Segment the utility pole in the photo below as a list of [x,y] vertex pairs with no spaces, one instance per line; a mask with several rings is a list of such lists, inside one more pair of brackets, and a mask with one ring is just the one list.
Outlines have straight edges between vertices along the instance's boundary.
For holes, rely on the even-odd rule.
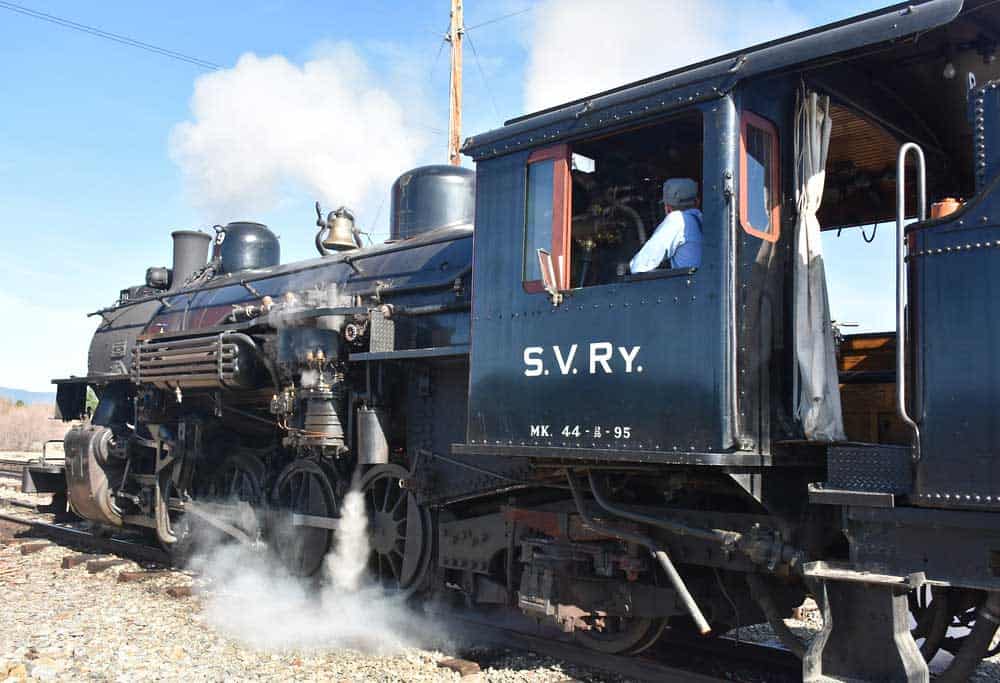
[[451,0],[451,19],[448,37],[451,47],[450,102],[450,111],[448,141],[448,155],[449,163],[456,166],[461,164],[460,154],[461,136],[462,82],[462,38],[464,29],[462,0]]

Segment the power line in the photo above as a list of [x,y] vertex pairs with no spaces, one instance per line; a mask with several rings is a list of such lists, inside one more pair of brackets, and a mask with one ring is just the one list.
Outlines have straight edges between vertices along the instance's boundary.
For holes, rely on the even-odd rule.
[[432,62],[430,70],[428,74],[428,81],[429,83],[433,81],[433,73],[438,63],[445,44],[448,43],[448,37],[447,32],[434,34],[441,36],[440,41],[438,44],[438,49],[434,59]]
[[484,85],[489,95],[495,114],[498,119],[501,118],[499,112],[493,92],[492,87],[491,89],[484,70],[481,64],[477,51],[470,35],[466,29],[465,37],[468,41],[474,55],[477,67],[483,80]]
[[[60,17],[35,10],[4,0],[0,0],[0,9],[4,9],[98,37],[128,46],[137,48],[197,66],[209,70],[222,70],[222,66],[196,57],[134,39]],[[412,126],[423,129],[435,135],[444,135],[445,131],[439,128],[415,122],[408,122]]]
[[4,0],[0,0],[0,9],[4,9],[98,37],[132,47],[184,62],[209,70],[220,70],[221,66],[205,60],[118,34],[42,12]]
[[505,20],[509,18],[523,14],[533,10],[533,6],[526,7],[527,8],[497,17],[469,27],[465,27],[466,32],[467,31],[475,29]]

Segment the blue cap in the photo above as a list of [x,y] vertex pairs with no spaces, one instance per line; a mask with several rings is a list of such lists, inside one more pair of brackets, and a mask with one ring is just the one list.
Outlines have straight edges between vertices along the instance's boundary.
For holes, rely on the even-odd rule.
[[698,199],[698,186],[697,182],[689,178],[671,178],[664,182],[663,187],[663,203],[682,208],[692,204]]

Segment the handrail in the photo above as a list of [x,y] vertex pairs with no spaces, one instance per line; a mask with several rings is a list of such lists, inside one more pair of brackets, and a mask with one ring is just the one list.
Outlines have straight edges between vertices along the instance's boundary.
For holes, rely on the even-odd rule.
[[912,142],[907,142],[901,146],[897,157],[896,210],[896,357],[897,413],[900,418],[911,430],[913,442],[913,460],[920,460],[920,428],[908,413],[906,398],[906,291],[906,246],[904,230],[905,210],[905,167],[906,157],[911,151],[915,153],[917,161],[918,199],[918,221],[926,221],[926,168],[924,155],[920,146]]

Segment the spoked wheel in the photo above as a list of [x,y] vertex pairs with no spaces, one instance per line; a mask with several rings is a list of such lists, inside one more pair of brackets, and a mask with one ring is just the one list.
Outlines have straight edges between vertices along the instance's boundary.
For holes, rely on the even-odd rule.
[[317,462],[301,459],[290,463],[280,474],[274,488],[272,500],[278,514],[274,545],[277,553],[288,570],[297,575],[309,577],[318,571],[332,544],[333,536],[331,529],[295,524],[294,514],[321,517],[335,517],[338,513],[338,506],[333,487],[324,469]]
[[369,540],[370,544],[369,571],[374,580],[384,589],[409,595],[421,588],[431,560],[431,519],[428,510],[418,505],[413,494],[402,487],[401,483],[410,476],[402,466],[387,464],[374,466],[361,480],[359,487],[364,496],[369,524]]
[[213,476],[208,488],[207,497],[220,503],[235,502],[245,502],[256,508],[264,502],[263,483],[265,467],[259,458],[247,453],[239,453],[226,458]]
[[590,630],[576,629],[573,633],[575,639],[586,648],[606,654],[638,654],[652,645],[662,633],[666,624],[666,620],[602,615],[596,613],[584,619],[589,622]]
[[994,656],[1000,648],[992,647],[997,631],[997,621],[996,616],[1000,611],[1000,594],[969,590],[953,589],[948,592],[948,608],[949,616],[948,633],[940,647],[955,656],[947,669],[936,678],[943,683],[951,683],[967,680],[983,658]]
[[911,632],[916,640],[923,635],[925,639],[920,651],[928,662],[941,650],[947,651],[954,656],[948,667],[937,676],[935,680],[947,683],[967,680],[981,659],[997,654],[1000,647],[990,647],[998,628],[994,619],[979,619],[979,610],[984,607],[988,613],[996,614],[1000,607],[1000,599],[994,594],[958,589],[936,589],[929,594],[922,589],[909,594],[911,611],[917,623]]
[[[233,513],[227,516],[227,521],[251,538],[257,538],[260,528],[257,513],[264,502],[263,479],[266,469],[262,461],[254,455],[247,453],[237,453],[226,458],[214,473],[205,489],[197,494],[197,501],[207,500],[211,503],[234,507]],[[172,521],[173,530],[178,540],[170,548],[171,556],[179,562],[186,561],[195,551],[199,543],[216,543],[220,536],[224,539],[231,537],[198,519],[196,514],[189,512]]]
[[908,598],[911,615],[916,623],[911,630],[911,635],[917,643],[925,661],[930,662],[937,653],[944,641],[951,617],[948,607],[948,597],[945,590],[939,589],[933,592],[930,586],[925,585],[918,589],[909,593]]
[[[977,610],[985,603],[986,594],[970,591],[959,591],[957,595],[952,596],[948,603],[948,629],[960,629],[961,636],[946,636],[941,644],[941,648],[956,656],[964,646],[969,634],[964,631],[971,632],[977,620]],[[993,657],[1000,652],[1000,645],[987,649],[983,657]]]

